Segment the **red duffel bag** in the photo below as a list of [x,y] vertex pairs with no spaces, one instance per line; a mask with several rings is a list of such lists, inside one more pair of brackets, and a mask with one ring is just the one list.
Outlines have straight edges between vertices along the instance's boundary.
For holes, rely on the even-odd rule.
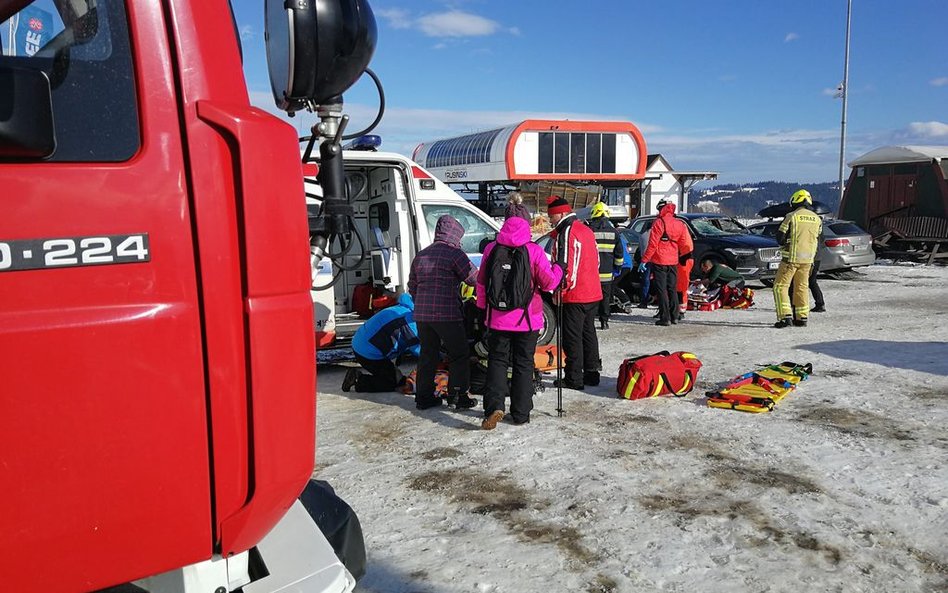
[[694,354],[687,352],[679,352],[671,353],[664,351],[659,353],[624,360],[619,369],[617,384],[618,396],[627,399],[638,399],[666,395],[684,396],[693,389],[702,364]]

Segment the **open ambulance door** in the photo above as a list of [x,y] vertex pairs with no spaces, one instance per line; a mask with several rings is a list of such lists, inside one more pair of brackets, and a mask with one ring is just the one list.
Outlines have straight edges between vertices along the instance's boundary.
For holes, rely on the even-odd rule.
[[406,289],[410,268],[410,262],[413,255],[411,225],[408,214],[409,197],[404,179],[404,174],[397,166],[386,165],[373,168],[369,171],[370,192],[367,207],[367,255],[371,260],[371,273],[373,285],[391,292],[400,292]]

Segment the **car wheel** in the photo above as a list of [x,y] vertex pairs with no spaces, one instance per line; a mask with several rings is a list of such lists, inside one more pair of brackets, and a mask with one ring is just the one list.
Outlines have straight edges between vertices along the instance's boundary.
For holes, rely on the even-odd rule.
[[551,303],[546,300],[542,300],[544,328],[540,333],[538,340],[538,345],[546,345],[552,343],[556,329],[556,310],[552,303]]

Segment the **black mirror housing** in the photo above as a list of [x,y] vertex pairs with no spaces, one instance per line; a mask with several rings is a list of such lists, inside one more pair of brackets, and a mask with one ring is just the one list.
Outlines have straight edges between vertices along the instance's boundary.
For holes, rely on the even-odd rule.
[[340,103],[342,94],[357,81],[371,60],[377,40],[377,31],[375,19],[367,0],[266,0],[266,40],[271,87],[276,104],[280,109],[293,113],[313,105]]
[[27,68],[0,66],[0,158],[9,159],[45,159],[52,155],[56,148],[50,82],[48,77],[44,72]]

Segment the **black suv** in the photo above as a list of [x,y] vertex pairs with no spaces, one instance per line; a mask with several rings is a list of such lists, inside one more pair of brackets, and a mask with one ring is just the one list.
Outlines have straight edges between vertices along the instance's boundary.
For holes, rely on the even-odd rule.
[[[724,263],[736,270],[749,280],[772,280],[780,263],[779,246],[774,239],[753,234],[743,225],[733,218],[718,214],[696,213],[676,214],[676,217],[688,225],[695,245],[694,255],[695,263],[692,272],[692,278],[698,278],[701,274],[699,263],[704,259],[710,259],[717,262]],[[655,215],[637,217],[630,223],[628,229],[619,229],[637,251],[640,234],[649,230],[656,219]]]

